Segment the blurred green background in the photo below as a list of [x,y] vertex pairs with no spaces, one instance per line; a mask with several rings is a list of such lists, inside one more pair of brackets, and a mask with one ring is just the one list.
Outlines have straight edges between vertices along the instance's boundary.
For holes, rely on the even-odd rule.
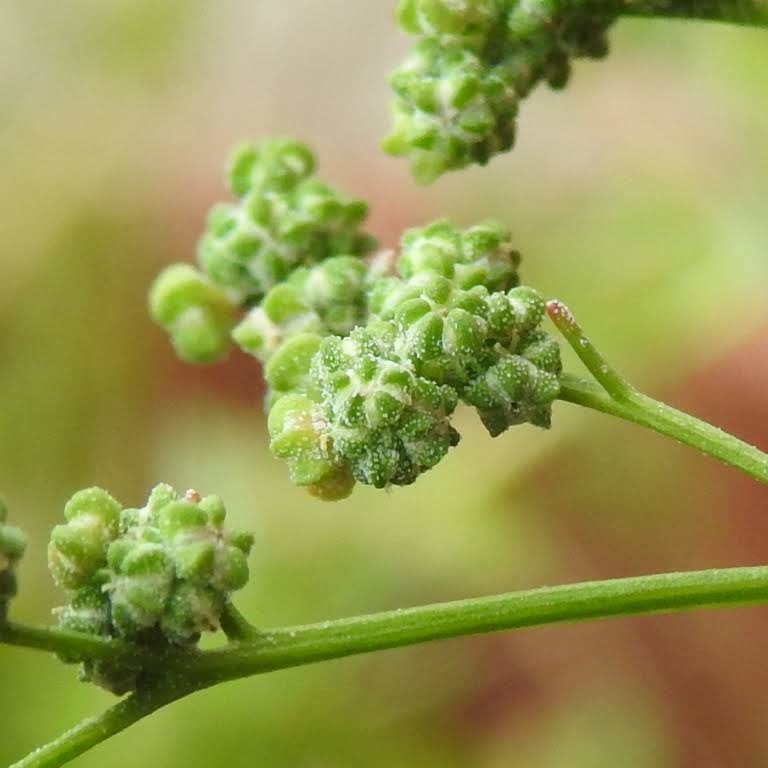
[[[102,484],[126,504],[137,504],[158,480],[223,495],[235,525],[257,532],[252,581],[238,603],[259,624],[295,623],[558,582],[688,568],[763,563],[768,559],[768,493],[706,458],[628,425],[560,403],[551,433],[520,427],[491,442],[472,413],[461,413],[462,445],[414,486],[385,493],[359,487],[348,501],[324,505],[291,486],[282,467],[266,451],[259,366],[241,355],[206,370],[180,364],[144,310],[148,283],[164,264],[191,258],[207,207],[225,196],[222,169],[228,149],[237,139],[287,133],[314,144],[324,179],[372,202],[372,228],[386,246],[395,244],[402,229],[445,214],[464,226],[491,215],[513,226],[528,282],[569,302],[600,347],[642,388],[768,447],[768,112],[765,108],[768,39],[765,32],[686,22],[621,21],[614,30],[609,61],[579,64],[565,93],[537,90],[522,108],[518,147],[488,167],[450,175],[428,189],[413,185],[404,162],[380,154],[376,142],[388,129],[387,74],[411,43],[394,28],[391,2],[202,0],[11,0],[0,5],[0,227],[0,482],[16,521],[27,529],[33,542],[20,574],[23,591],[13,611],[18,619],[45,623],[60,600],[45,567],[45,541],[68,496],[83,485]],[[252,766],[323,768],[361,766],[706,768],[768,765],[767,609],[752,608],[524,631],[382,653],[228,684],[173,705],[78,760],[80,766]],[[109,694],[77,683],[75,670],[50,657],[0,646],[0,764],[5,764],[111,702]]]

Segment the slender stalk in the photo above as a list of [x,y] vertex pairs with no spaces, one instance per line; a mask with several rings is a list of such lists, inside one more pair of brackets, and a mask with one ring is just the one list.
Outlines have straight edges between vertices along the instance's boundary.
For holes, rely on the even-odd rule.
[[768,483],[768,454],[712,425],[640,393],[620,376],[607,361],[586,335],[569,308],[557,299],[547,302],[547,312],[555,325],[600,386],[568,373],[561,374],[559,399],[640,424],[698,450],[742,471],[761,482]]
[[188,689],[174,691],[167,689],[145,694],[133,694],[126,698],[96,717],[88,718],[53,741],[31,753],[21,760],[13,764],[10,768],[55,768],[67,763],[95,746],[125,729],[147,715],[190,692]]
[[768,602],[768,566],[751,567],[662,574],[557,586],[436,604],[307,625],[262,631],[257,637],[215,650],[167,658],[163,677],[152,689],[135,693],[100,716],[87,720],[10,768],[57,768],[152,712],[195,691],[238,678],[322,661],[438,640],[518,628],[619,616],[685,611],[698,608]]
[[621,16],[656,17],[705,20],[761,27],[768,27],[768,0],[620,0],[608,6],[616,9]]
[[768,483],[768,454],[714,426],[656,400],[636,392],[627,400],[617,400],[612,398],[597,385],[568,374],[562,374],[559,399],[627,420],[651,429],[698,450],[744,472],[760,482]]
[[193,674],[199,683],[206,686],[246,676],[320,661],[455,637],[557,623],[589,620],[613,616],[669,612],[720,605],[768,602],[768,566],[752,567],[663,574],[556,586],[443,603],[276,630],[267,630],[255,641],[202,653],[196,662]]
[[587,368],[606,391],[612,398],[622,400],[629,398],[635,391],[631,385],[612,367],[586,335],[569,308],[559,300],[552,300],[547,303],[547,313],[552,321]]
[[113,659],[122,655],[127,656],[135,655],[137,651],[135,647],[120,640],[107,638],[51,627],[38,627],[12,622],[0,623],[0,644],[4,644],[58,653],[75,660],[86,659]]
[[228,602],[225,607],[221,619],[221,628],[227,638],[231,642],[237,642],[251,638],[260,634],[260,630],[251,624],[235,606],[232,602]]

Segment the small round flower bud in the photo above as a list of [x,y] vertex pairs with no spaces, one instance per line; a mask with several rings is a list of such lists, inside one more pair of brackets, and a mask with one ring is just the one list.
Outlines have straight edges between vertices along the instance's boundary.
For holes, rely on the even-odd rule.
[[293,392],[306,392],[311,389],[310,376],[310,369],[311,363],[322,341],[320,335],[307,333],[294,336],[281,346],[268,362],[264,371],[265,378],[274,395],[273,401],[283,394]]
[[511,234],[507,228],[495,221],[487,221],[463,231],[459,230],[446,220],[438,220],[424,227],[407,230],[401,240],[402,251],[397,266],[404,277],[410,277],[422,272],[431,272],[452,279],[457,287],[465,289],[483,285],[490,292],[506,290],[518,284],[519,279],[517,272],[520,262],[520,254],[511,246]]
[[196,363],[206,363],[215,361],[225,356],[229,345],[229,335],[233,322],[234,306],[226,294],[190,265],[176,264],[165,269],[155,281],[150,291],[149,300],[150,313],[155,321],[168,331],[177,354],[186,361]]
[[291,480],[298,485],[317,485],[337,471],[338,463],[334,462],[330,454],[330,446],[325,435],[326,426],[322,408],[304,395],[288,394],[278,400],[271,409],[268,420],[268,427],[271,439],[270,449],[274,455],[287,461]]
[[100,636],[108,636],[111,628],[110,600],[105,591],[99,586],[87,586],[75,591],[72,595],[70,603],[66,606],[54,610],[59,626],[65,629]]
[[162,632],[170,641],[180,644],[195,643],[203,631],[214,631],[218,629],[221,615],[226,602],[219,591],[206,587],[184,582],[175,589],[162,618],[161,625]]
[[320,317],[305,301],[295,286],[285,283],[274,287],[269,291],[261,304],[249,311],[232,333],[233,340],[245,351],[254,356],[262,362],[266,362],[271,356],[288,339],[297,334],[311,333],[320,335],[325,333],[325,327]]
[[4,501],[0,498],[0,622],[5,620],[9,601],[17,594],[17,580],[15,572],[15,568],[23,556],[27,545],[27,539],[25,535],[20,529],[6,524],[7,510]]
[[500,16],[497,2],[492,0],[400,0],[397,9],[397,19],[402,28],[411,34],[439,37],[450,40],[458,38],[469,43],[484,44],[491,29],[499,20]]
[[314,172],[316,159],[307,146],[295,140],[280,138],[263,140],[259,145],[246,141],[236,146],[232,152],[227,175],[231,191],[240,198],[255,188],[258,191],[291,189]]
[[94,579],[98,570],[106,565],[107,547],[118,534],[120,514],[120,504],[101,488],[91,488],[76,493],[67,503],[64,513],[68,523],[53,528],[48,550],[49,569],[58,585],[70,589],[81,588]]

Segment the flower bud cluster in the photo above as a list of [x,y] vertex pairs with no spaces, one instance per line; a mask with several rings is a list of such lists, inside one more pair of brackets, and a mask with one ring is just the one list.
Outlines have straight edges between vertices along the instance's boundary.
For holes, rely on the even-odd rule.
[[359,228],[367,215],[367,204],[360,200],[349,200],[314,176],[315,159],[307,147],[293,140],[276,139],[264,141],[261,145],[243,144],[235,149],[230,167],[229,179],[231,191],[240,198],[236,204],[218,204],[211,211],[206,232],[199,243],[198,257],[203,270],[216,282],[231,289],[250,303],[258,301],[275,285],[285,280],[296,267],[312,265],[335,255],[364,255],[375,247],[375,241]]
[[[69,604],[56,610],[61,627],[97,635],[118,637],[150,645],[194,645],[203,631],[215,631],[230,593],[244,587],[249,577],[247,557],[253,542],[249,534],[224,532],[225,509],[218,496],[201,497],[192,490],[182,497],[168,485],[158,485],[142,509],[124,508],[102,488],[91,488],[75,493],[64,509],[66,524],[54,527],[48,549],[50,571],[58,585],[69,591]],[[136,671],[120,666],[90,663],[84,670],[86,678],[95,680],[111,690],[127,690]]]
[[4,502],[0,499],[0,622],[5,621],[10,600],[17,594],[17,580],[15,570],[25,551],[27,542],[26,536],[19,528],[6,524],[7,514],[7,509]]
[[340,290],[347,293],[347,282],[360,285],[365,268],[359,260],[376,246],[375,239],[359,228],[368,213],[364,201],[348,199],[315,177],[315,157],[305,145],[290,139],[269,139],[258,145],[247,142],[234,149],[228,173],[229,187],[239,201],[214,206],[198,248],[199,270],[188,264],[173,265],[162,272],[151,289],[149,303],[151,316],[168,331],[178,355],[189,362],[205,363],[224,358],[241,309],[250,310],[233,335],[236,342],[263,361],[267,359],[275,344],[300,329],[324,333],[348,332],[360,319],[360,307],[365,304],[361,290],[346,308],[335,298]]
[[558,89],[566,84],[573,58],[603,56],[607,51],[606,32],[614,18],[591,10],[574,10],[552,0],[399,0],[398,19],[405,32],[418,36],[420,40],[401,66],[389,78],[395,95],[393,132],[382,142],[386,152],[409,157],[416,179],[427,184],[446,171],[461,168],[473,163],[485,164],[495,154],[512,148],[518,104],[541,80]]
[[[546,306],[537,291],[519,284],[520,254],[514,249],[509,229],[491,220],[463,230],[443,219],[403,233],[399,255],[381,253],[371,260],[362,260],[372,241],[357,229],[365,208],[345,201],[313,179],[314,158],[305,146],[289,140],[271,140],[257,147],[248,144],[235,151],[230,170],[230,187],[242,202],[212,215],[212,225],[200,248],[204,275],[183,264],[168,269],[155,284],[149,301],[156,319],[170,330],[176,347],[188,359],[214,359],[229,337],[263,364],[271,451],[287,462],[292,480],[324,499],[348,496],[356,482],[382,487],[409,484],[440,461],[460,439],[450,420],[460,401],[473,406],[492,436],[524,421],[548,428],[552,403],[559,393],[560,357],[558,344],[540,329]],[[122,549],[109,541],[110,626],[122,634],[156,624],[171,638],[185,639],[185,625],[173,612],[168,586],[180,578],[178,562],[172,569],[165,546],[141,548],[142,558],[125,557],[131,568],[145,569],[154,576],[146,604],[137,605],[129,574],[123,576]],[[400,6],[405,27],[426,36],[425,46],[458,42],[477,57],[500,22],[497,0],[417,0]],[[262,206],[277,218],[242,228],[244,212]],[[218,217],[239,219],[237,224],[216,236]],[[231,235],[239,243],[255,238],[246,249],[225,240]],[[206,607],[210,596],[197,594],[198,605]],[[236,307],[246,310],[234,324]],[[104,558],[103,545],[97,542],[98,557]]]
[[491,221],[461,232],[445,220],[405,232],[396,264],[400,275],[377,276],[369,281],[367,297],[369,317],[367,325],[355,328],[349,335],[320,336],[308,327],[275,349],[264,372],[271,391],[269,425],[272,453],[288,462],[291,480],[325,499],[348,495],[356,481],[380,487],[412,483],[421,473],[435,466],[460,439],[449,420],[460,400],[474,406],[491,434],[498,435],[511,425],[527,422],[549,427],[551,405],[559,391],[560,357],[557,342],[539,329],[546,308],[542,297],[533,289],[518,285],[519,254],[511,248],[509,231]]
[[366,296],[367,266],[359,258],[348,256],[337,256],[328,259],[313,267],[296,269],[285,282],[272,288],[261,303],[248,312],[232,333],[232,337],[243,350],[265,363],[279,347],[292,337],[302,333],[346,336],[357,326],[365,323],[367,315]]

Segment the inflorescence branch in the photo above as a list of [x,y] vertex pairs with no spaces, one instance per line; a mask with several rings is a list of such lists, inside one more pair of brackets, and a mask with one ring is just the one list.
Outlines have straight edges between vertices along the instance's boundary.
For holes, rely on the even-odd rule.
[[458,0],[399,0],[397,18],[405,32],[418,38],[414,48],[389,79],[393,92],[393,130],[381,143],[388,153],[407,157],[416,180],[427,184],[446,172],[488,162],[496,155],[513,147],[519,105],[540,82],[559,90],[569,81],[574,60],[582,58],[602,58],[608,54],[608,30],[621,16],[639,16],[698,19],[768,27],[768,0]]
[[10,768],[56,768],[171,702],[202,689],[231,680],[292,667],[437,640],[513,629],[620,616],[676,612],[706,607],[764,603],[768,601],[768,566],[664,574],[563,585],[423,606],[301,626],[263,630],[253,638],[230,644],[224,648],[166,658],[163,676],[129,696],[100,716],[88,720],[30,755]]

